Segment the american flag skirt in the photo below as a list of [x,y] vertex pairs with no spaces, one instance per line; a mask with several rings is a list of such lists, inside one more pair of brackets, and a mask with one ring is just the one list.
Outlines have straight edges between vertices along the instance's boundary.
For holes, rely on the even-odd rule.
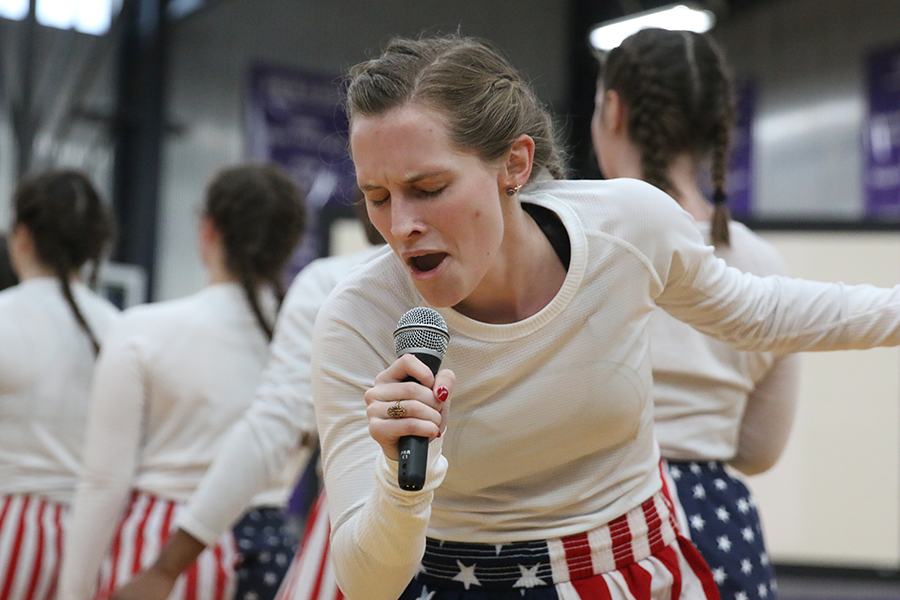
[[0,600],[51,600],[55,595],[63,544],[65,518],[67,507],[36,495],[17,495],[0,495]]
[[[150,566],[155,560],[161,548],[171,533],[179,506],[176,502],[151,495],[144,492],[135,491],[111,547],[103,563],[95,600],[105,600],[110,597],[113,591],[131,579],[133,575]],[[179,577],[173,591],[167,600],[231,600],[234,593],[236,550],[232,532],[228,531],[212,546],[203,551],[192,566]]]
[[257,507],[249,510],[232,529],[238,550],[238,560],[236,564],[236,576],[237,584],[234,600],[274,600],[281,583],[297,550],[299,539],[297,535],[288,524],[284,510],[276,507]]
[[307,518],[300,549],[295,555],[290,568],[284,578],[275,600],[340,600],[344,598],[337,585],[332,566],[329,541],[330,533],[330,524],[324,490],[318,496]]
[[723,600],[777,600],[777,591],[775,576],[765,546],[760,518],[752,495],[743,483],[729,473],[721,462],[663,461],[666,486],[677,493],[672,494],[682,529],[698,549],[710,568]]
[[[678,531],[669,503],[661,492],[608,524],[586,533],[556,539],[502,544],[474,544],[427,539],[425,553],[418,573],[401,596],[401,600],[485,600],[489,599],[574,600],[719,600],[719,595],[711,573],[698,552]],[[287,576],[278,600],[306,600],[338,598],[327,547],[328,518],[323,495],[319,498],[294,566]]]

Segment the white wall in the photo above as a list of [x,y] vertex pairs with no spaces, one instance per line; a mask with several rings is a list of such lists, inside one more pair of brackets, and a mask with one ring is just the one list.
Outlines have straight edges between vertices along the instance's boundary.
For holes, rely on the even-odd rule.
[[863,211],[863,130],[866,116],[865,57],[870,51],[900,45],[900,3],[895,0],[782,0],[778,2],[766,2],[713,30],[736,74],[749,76],[758,83],[759,93],[754,134],[756,206],[762,218],[859,218]]
[[[796,422],[785,454],[770,472],[748,479],[761,511],[767,543],[774,561],[863,567],[900,568],[900,348],[884,348],[872,350],[802,354],[801,394]],[[809,279],[892,286],[900,282],[900,233],[768,233],[763,236],[775,245],[787,260],[792,275]]]

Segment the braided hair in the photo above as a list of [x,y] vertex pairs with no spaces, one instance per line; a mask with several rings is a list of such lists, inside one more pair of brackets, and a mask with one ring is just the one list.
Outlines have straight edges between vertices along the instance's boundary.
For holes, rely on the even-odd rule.
[[603,89],[617,91],[628,110],[628,135],[639,149],[644,180],[673,195],[678,193],[666,174],[676,156],[687,153],[697,158],[711,157],[714,211],[712,226],[712,240],[715,245],[729,245],[728,224],[730,217],[726,202],[726,164],[734,113],[730,82],[721,53],[710,38],[697,33],[650,28],[642,30],[629,37],[603,58],[600,79]]
[[305,224],[305,198],[291,178],[281,170],[269,164],[241,164],[221,171],[207,186],[204,212],[222,236],[226,269],[238,279],[257,322],[268,339],[272,340],[274,324],[266,319],[260,304],[259,290],[260,286],[269,286],[274,291],[279,309],[284,297],[283,272],[301,237]]
[[60,284],[61,290],[79,325],[87,333],[96,356],[100,348],[97,338],[79,307],[72,293],[70,278],[89,262],[93,263],[88,282],[93,287],[96,283],[99,263],[105,250],[111,242],[115,233],[114,220],[87,176],[79,171],[63,170],[46,172],[20,181],[13,194],[14,225],[26,227],[33,240],[37,260],[53,271]]

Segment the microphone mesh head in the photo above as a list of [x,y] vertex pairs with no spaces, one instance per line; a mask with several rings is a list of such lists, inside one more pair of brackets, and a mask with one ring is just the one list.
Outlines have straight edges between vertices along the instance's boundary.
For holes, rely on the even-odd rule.
[[426,307],[416,307],[408,311],[402,316],[394,333],[395,349],[398,357],[413,348],[429,350],[443,358],[446,352],[449,339],[449,333],[443,317],[436,310]]

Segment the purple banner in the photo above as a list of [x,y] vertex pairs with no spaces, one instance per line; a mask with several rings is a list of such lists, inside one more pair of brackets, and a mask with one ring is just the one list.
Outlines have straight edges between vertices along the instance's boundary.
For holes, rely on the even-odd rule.
[[249,90],[246,108],[248,154],[250,158],[274,162],[282,166],[293,176],[307,197],[307,226],[303,241],[291,264],[290,276],[297,272],[311,260],[328,252],[328,225],[334,216],[353,217],[352,195],[356,187],[355,174],[347,149],[348,123],[343,109],[339,77],[296,69],[257,65],[250,70]]
[[752,210],[753,184],[753,128],[755,115],[756,89],[754,82],[748,79],[735,81],[734,89],[735,117],[731,140],[731,146],[727,170],[727,191],[728,205],[732,215],[739,220],[750,217]]
[[866,65],[868,93],[868,125],[864,132],[864,141],[866,156],[865,169],[866,213],[868,217],[897,219],[900,215],[900,46],[891,49],[875,52],[869,56]]

